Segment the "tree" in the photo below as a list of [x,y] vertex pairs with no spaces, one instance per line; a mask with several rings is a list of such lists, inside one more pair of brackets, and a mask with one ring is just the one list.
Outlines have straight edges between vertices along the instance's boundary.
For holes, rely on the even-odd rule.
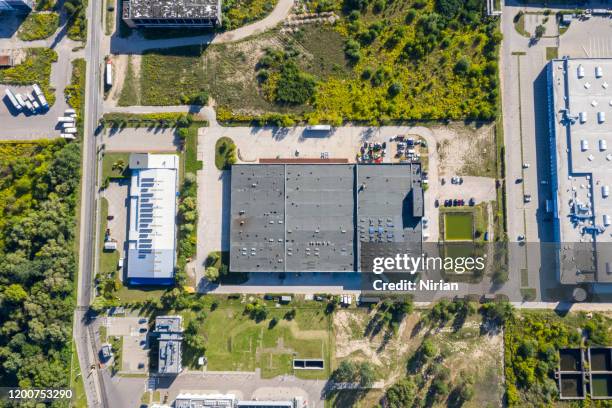
[[376,375],[373,367],[371,363],[367,362],[361,362],[359,369],[359,382],[361,387],[366,388],[371,388],[373,384],[376,379]]
[[4,294],[4,299],[11,303],[20,303],[27,299],[28,295],[21,285],[17,284],[11,284],[5,289]]
[[219,272],[218,268],[217,268],[213,266],[210,266],[205,269],[205,276],[209,281],[214,282],[218,280],[220,275]]
[[538,39],[543,38],[541,37],[545,34],[546,30],[545,26],[544,26],[540,24],[540,25],[537,26],[535,30],[535,38]]
[[335,382],[353,382],[357,377],[357,369],[356,364],[349,360],[343,360],[339,365],[332,375]]
[[389,87],[388,92],[391,97],[395,97],[396,96],[401,92],[402,88],[402,87],[401,83],[395,82]]
[[470,68],[471,63],[469,59],[465,56],[464,56],[459,59],[455,65],[454,70],[455,74],[461,75],[467,73]]
[[387,401],[389,408],[404,408],[413,406],[416,396],[417,390],[413,381],[409,378],[405,378],[392,386],[387,390],[386,395]]

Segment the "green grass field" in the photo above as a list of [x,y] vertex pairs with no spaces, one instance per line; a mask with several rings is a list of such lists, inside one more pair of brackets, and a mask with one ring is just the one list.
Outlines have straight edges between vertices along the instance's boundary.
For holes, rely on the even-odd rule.
[[[122,178],[127,177],[128,172],[127,168],[129,161],[129,153],[114,153],[105,153],[103,158],[102,171],[102,180],[109,178]],[[119,161],[123,161],[126,170],[120,172],[118,168],[113,169],[113,165],[118,163]]]
[[[297,308],[297,314],[293,321],[284,320],[283,317],[292,307],[278,307],[268,306],[268,318],[258,323],[243,314],[244,305],[224,305],[213,311],[207,313],[207,317],[199,332],[205,337],[208,361],[208,370],[233,371],[252,371],[256,368],[260,368],[264,377],[268,378],[283,374],[295,374],[303,378],[327,378],[329,371],[330,340],[329,335],[330,322],[322,307],[310,308]],[[326,367],[324,370],[294,371],[292,365],[292,358],[324,358]],[[278,319],[278,324],[270,329],[270,322],[272,318]]]
[[448,241],[469,241],[473,239],[473,214],[470,212],[449,212],[444,214],[444,238]]

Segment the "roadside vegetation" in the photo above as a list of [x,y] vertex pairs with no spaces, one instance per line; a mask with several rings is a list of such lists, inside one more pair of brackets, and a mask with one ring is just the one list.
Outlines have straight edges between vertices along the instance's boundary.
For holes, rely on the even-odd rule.
[[77,112],[77,128],[80,136],[83,137],[84,131],[84,117],[85,97],[86,75],[86,61],[81,58],[73,60],[72,65],[72,75],[70,84],[64,90],[67,103]]
[[237,155],[236,146],[232,139],[228,137],[223,137],[218,139],[215,145],[215,164],[218,170],[229,170],[233,164],[237,163]]
[[20,27],[17,35],[20,40],[27,41],[41,40],[50,37],[59,27],[59,14],[55,12],[33,12],[28,15]]
[[66,0],[63,4],[64,11],[68,14],[69,18],[67,25],[68,25],[67,35],[71,40],[78,41],[86,41],[87,37],[87,16],[86,18],[87,4],[88,0]]
[[279,0],[227,0],[222,3],[223,19],[222,23],[223,27],[223,30],[232,30],[255,21],[260,20],[267,16],[274,8],[278,1]]
[[106,113],[100,121],[100,124],[108,128],[114,128],[119,129],[128,127],[131,128],[148,127],[161,128],[182,128],[189,127],[193,122],[193,116],[188,114],[167,112],[167,113],[134,114],[126,113]]
[[289,123],[298,121],[341,123],[346,120],[379,123],[396,120],[451,120],[470,119],[493,120],[498,112],[499,86],[497,58],[501,38],[497,20],[485,16],[484,3],[475,0],[349,1],[330,0],[316,7],[322,11],[335,11],[341,18],[334,24],[304,26],[294,33],[269,32],[237,43],[213,45],[201,49],[193,47],[151,52],[144,56],[140,82],[142,99],[155,104],[174,104],[201,90],[209,92],[216,101],[226,120],[253,121],[262,116],[274,114]]
[[0,303],[0,381],[4,386],[27,388],[67,388],[70,384],[70,365],[72,354],[72,319],[74,308],[74,281],[76,273],[75,235],[77,196],[80,180],[80,147],[78,143],[67,143],[62,139],[54,141],[40,141],[29,143],[1,143],[0,148]]
[[21,64],[5,69],[0,69],[0,83],[25,86],[30,86],[35,83],[39,84],[50,106],[55,103],[55,94],[50,82],[51,68],[51,64],[57,61],[57,53],[53,50],[46,48],[28,48],[26,58]]

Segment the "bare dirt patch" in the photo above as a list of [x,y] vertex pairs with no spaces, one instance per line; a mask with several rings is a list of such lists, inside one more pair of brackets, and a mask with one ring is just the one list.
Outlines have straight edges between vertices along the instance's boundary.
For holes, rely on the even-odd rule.
[[435,133],[437,142],[436,151],[439,157],[439,175],[448,177],[456,175],[469,176],[495,177],[495,165],[496,155],[493,125],[486,125],[476,128],[459,124],[451,124],[445,127],[437,127],[432,129]]

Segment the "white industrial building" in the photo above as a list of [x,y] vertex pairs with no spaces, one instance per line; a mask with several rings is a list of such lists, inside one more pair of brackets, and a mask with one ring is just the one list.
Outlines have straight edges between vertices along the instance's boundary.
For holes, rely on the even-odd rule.
[[553,213],[556,240],[560,245],[559,267],[561,283],[571,284],[593,282],[612,282],[612,228],[610,220],[612,213],[612,197],[608,196],[612,181],[612,150],[608,149],[608,139],[612,139],[612,59],[592,58],[553,60],[548,67],[551,165],[553,199],[548,211]]
[[290,400],[240,400],[233,394],[211,394],[189,393],[182,393],[176,396],[174,404],[174,408],[261,408],[302,408],[307,406],[302,397],[296,397]]
[[174,283],[174,273],[176,257],[176,228],[177,192],[179,169],[179,156],[172,154],[158,154],[136,153],[130,155],[129,164],[131,171],[131,180],[129,190],[129,224],[127,258],[127,276],[128,284],[141,285],[168,285]]

